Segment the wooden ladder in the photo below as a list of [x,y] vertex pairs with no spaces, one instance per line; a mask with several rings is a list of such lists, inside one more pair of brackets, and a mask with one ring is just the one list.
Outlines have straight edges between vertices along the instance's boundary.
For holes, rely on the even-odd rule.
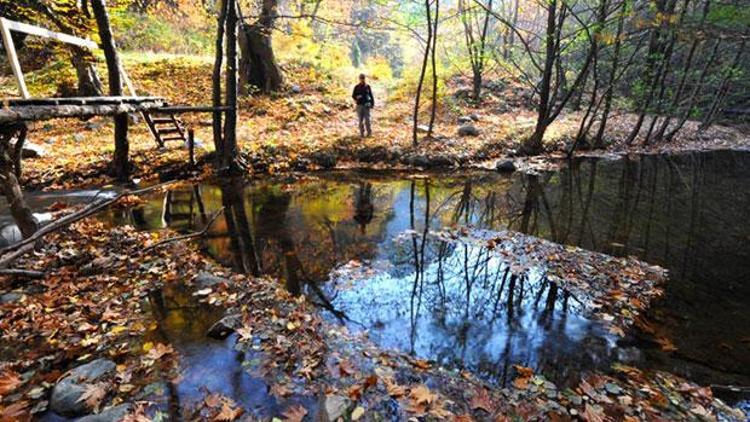
[[[157,109],[149,112],[142,112],[143,116],[158,146],[165,147],[165,142],[179,140],[187,143],[186,132],[183,123],[174,113],[161,112]],[[158,115],[158,117],[151,115],[153,114]]]

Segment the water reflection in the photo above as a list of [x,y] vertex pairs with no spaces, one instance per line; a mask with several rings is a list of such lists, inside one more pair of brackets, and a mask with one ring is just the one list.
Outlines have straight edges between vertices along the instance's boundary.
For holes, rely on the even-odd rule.
[[209,339],[205,335],[211,325],[224,315],[220,308],[199,303],[185,285],[172,283],[150,293],[147,302],[147,309],[153,318],[154,324],[144,341],[171,344],[179,356],[179,376],[176,380],[166,379],[145,389],[151,396],[143,397],[156,402],[171,420],[182,420],[184,410],[198,407],[208,393],[217,393],[230,398],[257,416],[274,416],[280,409],[274,397],[269,394],[269,386],[260,378],[251,376],[243,364],[254,359],[250,352],[241,352],[234,349],[236,334],[222,341]]
[[[561,172],[506,176],[484,173],[460,176],[432,174],[427,179],[368,173],[334,173],[289,184],[269,182],[248,185],[238,182],[181,189],[168,196],[155,197],[137,213],[112,216],[117,222],[133,223],[144,230],[168,226],[187,231],[202,229],[208,215],[224,206],[225,217],[217,220],[204,247],[215,258],[240,270],[278,276],[292,292],[318,291],[320,282],[327,280],[331,271],[348,262],[404,262],[387,270],[395,280],[411,275],[408,289],[413,289],[414,279],[428,291],[427,272],[439,273],[433,266],[457,266],[456,250],[418,237],[408,240],[411,252],[391,239],[408,230],[423,234],[427,226],[434,229],[460,224],[492,229],[508,228],[559,242],[616,255],[633,255],[671,270],[665,298],[656,304],[650,314],[651,324],[676,344],[677,353],[665,355],[649,347],[649,363],[677,372],[703,383],[750,384],[750,313],[745,311],[750,298],[750,285],[745,282],[750,272],[750,251],[746,246],[750,236],[750,195],[746,192],[750,177],[750,153],[715,152],[672,156],[640,156],[618,161],[580,160]],[[476,251],[464,255],[476,258],[480,253]]]
[[[361,276],[362,267],[354,263],[335,272],[330,287],[334,307],[346,313],[352,328],[365,327],[375,342],[386,347],[406,351],[418,357],[432,359],[449,367],[470,369],[484,378],[505,386],[510,382],[513,364],[530,366],[559,383],[575,382],[581,370],[602,367],[610,360],[613,349],[599,326],[584,318],[574,298],[545,277],[543,268],[531,268],[526,271],[513,270],[497,252],[482,246],[436,238],[429,234],[431,215],[431,187],[429,179],[421,182],[423,199],[421,210],[416,207],[417,181],[410,183],[409,222],[411,230],[394,241],[394,247],[387,251],[387,260],[373,264],[379,271]],[[451,207],[452,221],[471,219],[471,183],[465,183],[455,206]]]

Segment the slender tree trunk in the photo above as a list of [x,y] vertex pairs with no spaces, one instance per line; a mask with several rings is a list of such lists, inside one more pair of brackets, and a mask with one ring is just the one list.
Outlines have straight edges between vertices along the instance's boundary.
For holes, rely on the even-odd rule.
[[714,121],[716,114],[719,109],[722,102],[725,99],[727,91],[729,87],[729,83],[739,64],[747,42],[743,39],[738,48],[732,63],[722,79],[714,97],[710,108],[704,119],[699,127],[700,132],[704,131],[709,128]]
[[[120,69],[121,65],[112,33],[108,13],[103,0],[90,0],[97,24],[102,47],[105,56],[108,72],[109,92],[111,96],[122,96],[123,89]],[[128,127],[128,115],[123,113],[114,116],[115,149],[112,170],[116,179],[120,181],[128,181],[130,169],[129,154]]]
[[438,99],[438,84],[436,62],[436,47],[438,35],[439,11],[439,0],[435,0],[435,12],[433,24],[432,38],[431,57],[432,81],[432,95],[431,114],[429,123],[428,136],[432,136],[436,114]]
[[666,142],[671,142],[672,140],[681,129],[690,117],[693,111],[696,99],[710,70],[718,55],[719,47],[721,43],[721,39],[717,39],[707,60],[697,80],[694,84],[694,87],[687,102],[687,105],[684,112],[675,127],[669,131],[665,137]]
[[[691,43],[691,46],[683,68],[682,75],[676,91],[672,99],[670,113],[674,113],[676,111],[681,100],[692,65],[696,50],[701,41],[699,37],[696,36]],[[662,123],[653,137],[658,140],[664,139],[664,135],[673,115],[669,114],[664,118]],[[703,26],[709,11],[710,5],[710,0],[706,0],[704,5],[700,25]]]
[[[647,113],[654,99],[657,86],[659,80],[657,66],[663,63],[664,46],[661,39],[663,22],[657,21],[657,27],[651,29],[648,53],[646,61],[645,80],[649,88],[647,95],[640,108],[637,120],[626,140],[626,144],[631,145],[640,132]],[[667,16],[669,8],[666,4],[665,0],[658,0],[655,2],[656,8],[656,16]]]
[[535,129],[533,133],[522,145],[521,152],[526,155],[535,155],[540,153],[543,148],[543,138],[549,124],[548,119],[550,108],[551,89],[552,79],[556,58],[557,9],[557,0],[549,0],[547,8],[547,22],[545,44],[545,62],[539,92],[540,99],[537,108],[537,120]]
[[[670,28],[670,32],[669,43],[662,64],[660,71],[658,84],[660,88],[656,102],[656,106],[647,132],[643,140],[644,145],[651,143],[653,131],[659,117],[663,112],[664,97],[666,92],[666,82],[671,66],[671,59],[677,39],[677,28]],[[689,0],[685,0],[678,22],[676,26],[680,27],[689,5]],[[670,14],[675,12],[676,0],[674,1]]]
[[[227,0],[219,0],[217,4],[219,8],[219,15],[217,19],[217,30],[215,50],[215,58],[212,77],[212,103],[213,107],[221,107],[223,104],[221,86],[221,72],[223,65],[225,24],[227,9]],[[215,161],[218,170],[221,166],[221,157],[224,155],[223,128],[222,120],[223,116],[221,111],[214,111],[212,124],[213,132],[213,138],[216,154]]]
[[226,104],[227,108],[224,129],[224,147],[222,157],[222,169],[227,171],[231,174],[239,170],[237,166],[237,142],[236,138],[237,112],[238,77],[237,70],[237,32],[238,20],[236,4],[236,0],[229,0],[227,8],[226,25],[227,42],[226,47],[226,57],[227,61],[226,78]]
[[622,40],[621,39],[624,27],[625,14],[626,10],[627,2],[622,0],[618,18],[618,23],[613,55],[610,72],[607,91],[605,92],[604,107],[594,143],[594,148],[603,148],[603,137],[611,108],[619,64]]
[[425,50],[421,69],[417,87],[413,118],[413,146],[417,147],[418,141],[417,132],[421,94],[432,44],[432,20],[430,0],[425,0],[425,6],[427,21],[428,34],[425,46]]

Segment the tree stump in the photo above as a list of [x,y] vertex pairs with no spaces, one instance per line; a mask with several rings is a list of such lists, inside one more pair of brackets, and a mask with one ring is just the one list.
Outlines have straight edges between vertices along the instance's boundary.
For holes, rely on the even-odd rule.
[[[21,173],[21,160],[22,146],[28,130],[25,124],[21,123],[0,126],[0,185],[9,205],[11,214],[22,234],[23,238],[27,238],[37,231],[38,227],[37,222],[25,201],[18,179]],[[15,144],[11,144],[12,138],[16,138]]]

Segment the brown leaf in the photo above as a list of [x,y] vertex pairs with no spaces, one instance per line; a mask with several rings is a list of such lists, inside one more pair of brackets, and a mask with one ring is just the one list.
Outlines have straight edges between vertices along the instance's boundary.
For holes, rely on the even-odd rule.
[[385,386],[386,384],[386,389],[388,393],[391,397],[396,398],[403,397],[406,393],[405,389],[401,386],[396,383],[393,379],[389,378],[385,378],[383,379]]
[[356,401],[360,399],[362,394],[363,389],[362,385],[354,384],[356,385],[353,385],[347,389],[347,394],[351,400]]
[[411,388],[410,392],[409,397],[413,403],[420,405],[428,405],[434,402],[437,398],[437,394],[431,392],[429,388],[423,384],[420,384],[415,387]]
[[16,388],[22,384],[22,381],[19,375],[13,371],[7,370],[0,373],[0,396],[4,396],[9,394],[13,392]]
[[0,407],[0,421],[17,421],[30,420],[30,416],[27,409],[29,403],[25,401],[19,401],[9,405],[6,407]]
[[469,404],[471,409],[475,410],[481,409],[491,414],[494,407],[494,403],[486,390],[482,388],[479,388],[471,399]]
[[519,376],[513,381],[514,386],[519,389],[524,389],[528,388],[528,384],[530,379],[533,375],[533,368],[526,367],[519,365],[513,365]]
[[214,408],[219,407],[222,403],[222,397],[221,395],[217,393],[213,393],[206,396],[204,400],[204,404],[208,407],[210,408]]
[[303,406],[299,405],[295,405],[286,409],[282,415],[284,418],[283,420],[286,422],[301,422],[308,412]]
[[169,354],[174,351],[171,345],[167,345],[159,343],[152,348],[147,352],[146,358],[154,361],[159,359],[167,354]]
[[245,410],[240,407],[233,407],[228,401],[224,401],[221,410],[214,419],[220,421],[232,421],[241,415]]
[[419,359],[416,359],[411,362],[413,366],[423,370],[429,369],[431,365],[427,361]]
[[282,384],[275,384],[271,386],[271,393],[278,398],[287,397],[292,394],[292,391]]
[[101,403],[107,393],[107,384],[103,383],[96,383],[87,386],[81,396],[77,401],[78,402],[82,401],[91,409],[98,410]]
[[584,412],[582,416],[585,421],[590,422],[605,422],[603,409],[599,406],[586,403]]

